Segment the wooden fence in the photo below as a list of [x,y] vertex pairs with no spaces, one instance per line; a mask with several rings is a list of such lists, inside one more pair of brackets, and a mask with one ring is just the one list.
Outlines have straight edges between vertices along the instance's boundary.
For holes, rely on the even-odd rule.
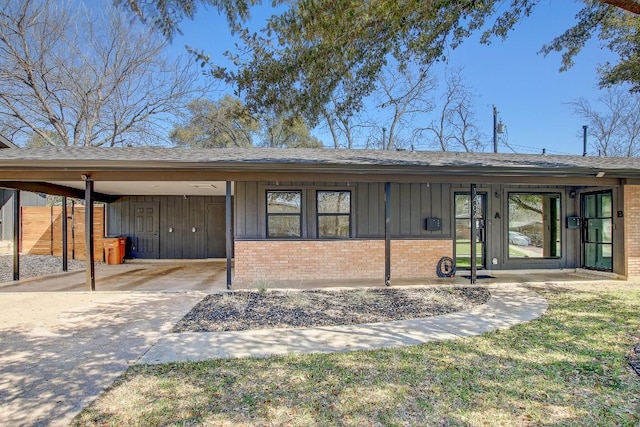
[[[21,210],[21,252],[26,254],[62,256],[62,206],[39,206],[31,207],[23,206]],[[68,207],[67,230],[68,255],[69,259],[85,260],[85,206],[77,206],[72,209]],[[104,231],[104,206],[94,206],[94,261],[104,261],[103,241]]]

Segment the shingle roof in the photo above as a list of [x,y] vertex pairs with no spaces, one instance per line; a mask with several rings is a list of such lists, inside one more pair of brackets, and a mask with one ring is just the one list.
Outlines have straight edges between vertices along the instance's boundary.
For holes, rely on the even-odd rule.
[[546,171],[564,172],[569,174],[606,172],[609,177],[615,176],[640,178],[640,160],[635,158],[594,157],[495,153],[470,153],[448,152],[317,149],[234,148],[214,149],[198,149],[151,147],[118,147],[110,148],[44,147],[42,148],[12,149],[0,149],[0,167],[48,168],[55,167],[89,167],[112,168],[124,167],[153,168],[184,168],[262,170],[281,168],[301,170],[319,170],[323,169],[344,170],[395,171],[444,170],[450,173],[479,173],[488,174],[508,171],[525,174],[537,174]]

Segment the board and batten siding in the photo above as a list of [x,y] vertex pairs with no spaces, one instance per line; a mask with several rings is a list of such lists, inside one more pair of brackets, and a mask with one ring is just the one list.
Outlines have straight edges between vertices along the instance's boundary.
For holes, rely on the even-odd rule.
[[[134,208],[137,203],[149,203],[158,205],[158,229],[159,249],[158,258],[163,259],[201,259],[213,257],[222,257],[227,255],[212,251],[215,248],[224,247],[218,240],[225,241],[224,229],[225,219],[224,214],[213,217],[210,213],[215,212],[224,212],[225,196],[158,196],[125,196],[108,205],[107,218],[107,236],[129,236],[126,257],[131,257],[131,239],[135,233],[135,225]],[[222,209],[210,209],[210,205],[215,205]]]
[[[580,266],[580,230],[566,228],[564,219],[568,216],[579,216],[579,197],[569,198],[571,187],[544,185],[477,184],[477,192],[486,194],[486,260],[488,268],[498,269],[557,268],[575,268]],[[266,238],[266,190],[303,190],[303,239],[313,239],[315,234],[315,191],[325,189],[343,189],[352,191],[352,239],[383,239],[385,234],[385,204],[384,183],[380,183],[264,182],[236,182],[236,214],[235,218],[236,239],[257,240]],[[454,212],[454,196],[456,192],[469,193],[471,184],[428,183],[391,183],[391,239],[450,240],[455,239]],[[561,195],[561,221],[562,255],[558,258],[509,258],[508,229],[508,194],[518,192],[545,193],[557,193]],[[441,230],[426,230],[425,222],[427,218],[440,218]],[[491,264],[495,257],[497,264]]]
[[[384,183],[328,183],[316,182],[312,183],[290,182],[235,182],[235,202],[236,212],[235,221],[236,239],[266,239],[266,190],[303,190],[303,237],[311,238],[315,236],[316,221],[315,202],[315,190],[350,190],[352,194],[352,238],[385,238],[385,220]],[[392,238],[451,238],[451,193],[449,184],[423,184],[392,184],[391,192],[392,220]],[[442,230],[430,231],[425,230],[425,221],[426,217],[439,217],[442,222]]]

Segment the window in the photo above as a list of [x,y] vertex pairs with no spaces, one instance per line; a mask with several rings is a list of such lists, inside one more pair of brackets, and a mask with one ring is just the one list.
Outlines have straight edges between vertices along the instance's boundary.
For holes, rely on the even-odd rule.
[[351,237],[351,210],[350,191],[317,191],[317,237],[324,238]]
[[510,258],[559,258],[561,254],[561,221],[560,194],[510,193],[508,201],[508,245]]
[[290,237],[297,238],[301,237],[301,191],[267,191],[267,237],[274,238],[285,238]]

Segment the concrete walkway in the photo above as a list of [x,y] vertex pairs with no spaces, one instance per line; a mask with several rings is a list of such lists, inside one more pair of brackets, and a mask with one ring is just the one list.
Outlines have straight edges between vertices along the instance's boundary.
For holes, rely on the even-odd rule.
[[495,330],[508,328],[514,325],[532,320],[542,315],[547,307],[547,301],[538,294],[516,285],[490,285],[491,298],[487,303],[468,310],[430,318],[359,325],[290,329],[273,329],[206,333],[202,332],[169,334],[162,336],[156,344],[138,360],[138,364],[150,364],[228,358],[263,357],[293,353],[324,353],[397,347],[420,344],[438,340],[447,340],[476,335]]

